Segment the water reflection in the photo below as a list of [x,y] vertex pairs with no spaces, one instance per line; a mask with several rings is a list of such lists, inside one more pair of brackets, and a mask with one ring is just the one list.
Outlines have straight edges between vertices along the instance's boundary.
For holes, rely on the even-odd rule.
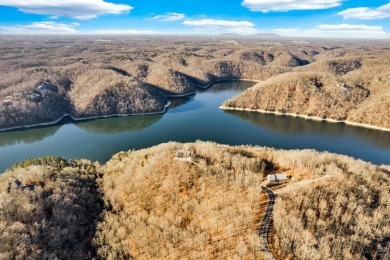
[[117,117],[97,119],[88,121],[80,122],[75,123],[76,126],[89,132],[103,134],[116,134],[126,132],[138,131],[149,127],[158,121],[163,117],[163,114],[157,114],[155,115],[139,116]]
[[238,81],[223,81],[217,82],[212,85],[212,87],[205,89],[199,89],[198,91],[201,93],[206,91],[211,93],[220,91],[225,90],[242,90],[242,91],[255,85],[256,83],[257,82],[247,81],[240,81],[236,80]]
[[297,135],[308,135],[313,134],[335,136],[349,136],[353,135],[362,139],[368,140],[377,146],[388,149],[390,148],[390,135],[388,132],[353,126],[342,123],[331,123],[323,121],[307,120],[302,118],[280,115],[276,116],[271,114],[265,114],[254,112],[225,110],[225,112],[239,119],[241,119],[254,125],[274,131],[282,134]]
[[85,158],[95,161],[106,162],[114,153],[131,149],[140,149],[171,141],[190,142],[197,140],[206,140],[233,145],[249,144],[274,147],[284,149],[300,149],[307,148],[333,152],[348,155],[378,164],[390,164],[390,133],[346,125],[314,121],[284,116],[277,116],[252,112],[230,111],[225,112],[218,108],[224,101],[236,95],[254,84],[250,82],[231,81],[233,82],[218,82],[206,90],[199,90],[197,96],[170,99],[172,103],[166,114],[109,118],[99,119],[81,122],[74,122],[68,117],[55,126],[0,133],[0,172],[17,162],[30,158],[52,155],[68,158]]
[[59,125],[53,125],[55,126],[46,127],[42,127],[22,130],[18,130],[5,132],[0,133],[0,146],[8,146],[21,143],[29,144],[37,142],[54,135],[60,127]]
[[171,104],[168,108],[168,112],[171,113],[179,113],[191,111],[200,109],[200,108],[204,107],[204,103],[198,100],[194,99],[195,95],[192,95],[192,96],[177,98],[170,99]]

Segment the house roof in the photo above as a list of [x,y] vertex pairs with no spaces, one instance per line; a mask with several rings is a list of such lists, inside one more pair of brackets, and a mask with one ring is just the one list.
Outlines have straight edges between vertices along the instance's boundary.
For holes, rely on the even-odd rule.
[[287,176],[284,174],[271,174],[273,175],[268,175],[267,178],[269,181],[276,181],[283,180],[287,180]]

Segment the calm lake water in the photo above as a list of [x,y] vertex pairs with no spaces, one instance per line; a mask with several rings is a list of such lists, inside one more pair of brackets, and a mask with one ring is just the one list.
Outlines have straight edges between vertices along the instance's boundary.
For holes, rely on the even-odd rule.
[[15,163],[29,158],[53,155],[68,158],[85,158],[94,161],[106,162],[115,153],[132,149],[139,149],[170,141],[191,142],[198,140],[208,140],[231,145],[248,144],[287,149],[299,149],[308,148],[348,155],[378,164],[390,164],[390,133],[386,132],[345,125],[314,121],[284,116],[269,115],[251,112],[231,111],[220,110],[219,106],[227,99],[239,93],[254,83],[237,81],[216,83],[207,90],[198,91],[197,95],[173,100],[167,113],[159,115],[136,116],[101,119],[75,123],[67,118],[55,126],[0,133],[0,173]]

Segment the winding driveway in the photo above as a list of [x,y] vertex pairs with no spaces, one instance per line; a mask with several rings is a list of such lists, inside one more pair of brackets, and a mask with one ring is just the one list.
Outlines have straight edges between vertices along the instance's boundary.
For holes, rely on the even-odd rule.
[[272,215],[273,207],[275,203],[275,195],[272,190],[269,189],[265,187],[262,187],[262,190],[267,193],[268,197],[268,205],[263,218],[262,223],[259,228],[258,231],[261,241],[262,246],[261,250],[265,259],[270,260],[275,260],[275,258],[272,253],[269,247],[268,242],[268,235],[270,227],[272,223]]

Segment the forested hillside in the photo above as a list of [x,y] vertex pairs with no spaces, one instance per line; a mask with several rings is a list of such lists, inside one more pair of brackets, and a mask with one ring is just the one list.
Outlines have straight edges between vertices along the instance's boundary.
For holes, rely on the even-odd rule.
[[[264,210],[261,186],[271,186],[277,195],[273,219],[272,247],[278,257],[293,259],[386,259],[389,254],[389,172],[390,166],[377,166],[345,156],[306,150],[295,150],[287,151],[261,147],[239,146],[235,147],[204,142],[186,144],[168,143],[137,151],[120,152],[104,165],[83,160],[72,161],[54,157],[28,160],[16,165],[0,176],[0,259],[46,258],[109,259],[226,259],[230,258],[261,259],[263,246],[258,235],[258,229]],[[266,176],[273,173],[285,173],[289,181],[280,185],[266,181]]]

